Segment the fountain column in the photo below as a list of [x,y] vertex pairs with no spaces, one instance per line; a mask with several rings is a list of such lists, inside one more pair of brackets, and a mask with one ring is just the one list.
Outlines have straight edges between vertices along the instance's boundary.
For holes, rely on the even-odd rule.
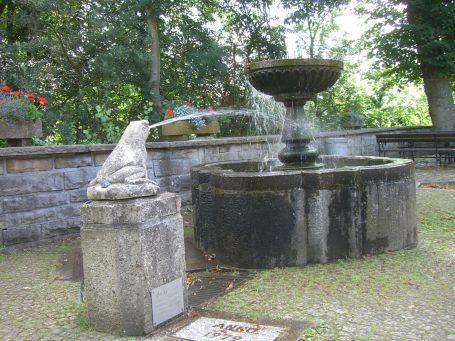
[[286,168],[314,168],[319,166],[314,163],[318,156],[318,151],[308,146],[313,137],[313,129],[304,110],[305,103],[309,100],[314,100],[319,92],[325,91],[333,85],[340,76],[343,66],[342,61],[314,59],[285,59],[283,60],[268,60],[251,63],[246,66],[246,71],[251,85],[263,93],[273,96],[276,101],[283,102],[287,109],[282,136],[282,141],[286,146],[279,154],[280,161],[284,163]]
[[309,147],[309,144],[313,138],[314,135],[313,128],[304,110],[304,106],[307,100],[293,100],[291,101],[284,101],[286,108],[286,115],[283,128],[281,141],[286,145],[284,149],[280,151],[278,157],[281,162],[288,166],[295,166],[303,168],[311,168],[316,167],[315,162],[319,154],[317,150]]

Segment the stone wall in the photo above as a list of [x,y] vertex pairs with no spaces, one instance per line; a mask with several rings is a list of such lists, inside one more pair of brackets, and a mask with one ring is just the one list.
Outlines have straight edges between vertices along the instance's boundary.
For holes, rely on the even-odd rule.
[[[99,168],[112,150],[115,145],[75,145],[68,146],[0,148],[0,246],[9,249],[17,247],[26,247],[79,233],[81,205],[87,200],[86,189],[88,182],[94,178]],[[191,202],[189,167],[197,164],[222,161],[254,159],[281,149],[278,136],[258,136],[254,137],[222,138],[218,139],[200,139],[188,141],[151,143],[147,144],[149,177],[158,182],[163,191],[178,192],[184,205]],[[395,132],[400,129],[364,129],[360,130],[322,133],[316,136],[316,144],[322,152],[326,137],[345,137],[349,139],[350,153],[360,155],[377,155],[377,148],[375,138],[376,133],[388,131]]]
[[[113,149],[115,145],[75,145],[71,146],[4,148],[0,149],[0,245],[9,249],[17,247],[27,247],[79,233],[80,219],[80,208],[87,199],[86,192],[87,185],[95,176],[101,165]],[[151,143],[147,144],[149,177],[157,181],[163,191],[179,193],[183,204],[189,204],[191,200],[190,185],[190,167],[196,164],[220,161],[240,160],[256,158],[269,149],[277,146],[278,137],[249,137]]]

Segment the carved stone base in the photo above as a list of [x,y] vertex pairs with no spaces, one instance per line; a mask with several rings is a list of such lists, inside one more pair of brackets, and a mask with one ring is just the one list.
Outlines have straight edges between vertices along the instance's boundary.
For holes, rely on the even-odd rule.
[[149,333],[165,322],[183,313],[187,308],[187,292],[185,282],[185,255],[182,217],[180,213],[180,198],[176,194],[164,193],[159,196],[115,201],[95,201],[84,204],[81,211],[81,241],[83,256],[84,282],[84,297],[86,301],[89,319],[97,331],[128,336],[139,336]]

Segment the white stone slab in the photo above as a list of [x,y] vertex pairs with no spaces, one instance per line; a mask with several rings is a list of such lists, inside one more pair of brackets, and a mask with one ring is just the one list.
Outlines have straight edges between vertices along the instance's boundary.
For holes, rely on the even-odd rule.
[[184,312],[183,284],[182,276],[173,281],[151,290],[152,305],[153,321],[153,325],[156,326]]
[[283,328],[235,321],[220,319],[202,317],[178,331],[174,336],[188,340],[197,341],[212,341],[216,340],[233,341],[239,340],[244,341],[272,341],[277,339],[283,329]]

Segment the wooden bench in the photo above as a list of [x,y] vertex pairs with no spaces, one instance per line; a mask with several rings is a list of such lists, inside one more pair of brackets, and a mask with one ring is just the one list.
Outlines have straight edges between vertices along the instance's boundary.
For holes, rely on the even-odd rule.
[[378,148],[379,156],[388,156],[385,154],[396,153],[402,158],[410,158],[414,160],[416,158],[435,158],[442,166],[442,163],[448,164],[455,161],[455,131],[447,131],[442,132],[415,132],[411,133],[379,134],[375,136],[378,144]]

